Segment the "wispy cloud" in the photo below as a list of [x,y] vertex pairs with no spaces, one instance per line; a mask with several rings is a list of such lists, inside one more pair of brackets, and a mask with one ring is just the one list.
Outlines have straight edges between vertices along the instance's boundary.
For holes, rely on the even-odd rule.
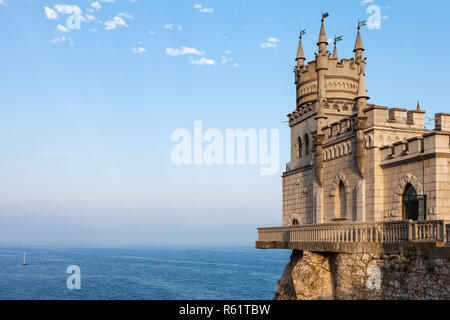
[[199,59],[195,59],[191,58],[190,60],[192,64],[195,64],[201,66],[214,66],[218,64],[213,60],[208,58],[203,57]]
[[96,2],[91,3],[91,6],[97,10],[99,10],[103,7],[101,5],[98,1],[94,1]]
[[183,46],[180,49],[168,48],[166,50],[167,55],[171,56],[190,55],[203,55],[206,53],[195,48],[192,48]]
[[140,47],[136,48],[137,47],[132,47],[132,52],[136,54],[141,54],[147,52],[147,51],[144,47]]
[[279,39],[272,37],[270,38],[268,38],[267,41],[263,42],[261,45],[262,48],[277,48],[279,41]]
[[8,6],[7,2],[4,0],[0,0],[0,5],[7,6]]
[[375,0],[362,0],[361,3],[361,5],[365,5],[371,3],[375,2],[373,1]]
[[118,26],[127,27],[128,27],[127,23],[119,16],[115,16],[112,20],[108,21],[105,22],[105,30],[113,30],[117,28]]
[[183,30],[183,27],[180,25],[170,24],[168,24],[164,26],[165,29],[170,30],[176,30],[174,29],[181,31]]
[[47,19],[56,20],[58,17],[58,15],[55,10],[52,9],[46,6],[45,8],[44,6],[45,14]]
[[58,24],[57,27],[57,32],[62,33],[64,33],[69,32],[69,29],[64,26],[60,24]]
[[213,13],[214,11],[214,9],[212,8],[202,8],[204,7],[200,4],[196,4],[195,6],[194,4],[194,7],[198,12],[203,13]]

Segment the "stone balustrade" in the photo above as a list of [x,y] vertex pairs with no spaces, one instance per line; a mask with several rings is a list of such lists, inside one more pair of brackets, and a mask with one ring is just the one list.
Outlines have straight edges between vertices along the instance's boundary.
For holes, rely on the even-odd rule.
[[278,242],[285,243],[289,242],[302,243],[371,243],[390,244],[414,242],[449,242],[449,231],[450,225],[445,225],[444,221],[394,221],[396,222],[344,223],[308,225],[285,227],[258,228],[258,242]]

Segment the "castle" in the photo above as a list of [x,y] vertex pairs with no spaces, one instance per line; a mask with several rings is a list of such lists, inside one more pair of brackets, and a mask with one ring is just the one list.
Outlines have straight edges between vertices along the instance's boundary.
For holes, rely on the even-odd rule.
[[323,17],[314,61],[306,63],[301,33],[295,67],[296,109],[288,115],[291,132],[291,158],[282,177],[283,185],[283,204],[282,227],[260,228],[256,248],[293,249],[314,252],[349,254],[373,254],[396,253],[410,247],[411,243],[432,243],[433,247],[445,247],[449,240],[450,200],[450,113],[435,114],[435,128],[429,131],[425,126],[425,113],[418,104],[414,111],[403,108],[389,108],[369,103],[365,82],[366,59],[359,24],[356,39],[353,58],[339,60],[335,41],[332,55],[327,49],[328,42]]

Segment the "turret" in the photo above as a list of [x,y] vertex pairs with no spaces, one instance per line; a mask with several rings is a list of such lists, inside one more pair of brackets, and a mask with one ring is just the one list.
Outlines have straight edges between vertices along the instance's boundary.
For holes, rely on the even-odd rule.
[[302,41],[302,35],[303,35],[305,31],[304,30],[300,32],[299,41],[299,43],[298,50],[296,59],[297,63],[297,67],[300,67],[304,65],[304,61],[306,60],[303,48]]
[[370,99],[367,95],[367,91],[365,83],[364,64],[362,63],[360,67],[359,76],[359,80],[357,96],[355,97],[355,101],[357,108],[357,115],[354,126],[356,133],[356,160],[360,175],[364,178],[365,169],[366,161],[366,153],[365,142],[364,129],[366,129],[367,117],[365,117],[364,111],[367,107],[367,100]]
[[357,37],[356,39],[354,51],[355,55],[355,60],[358,61],[362,61],[363,59],[363,53],[365,49],[364,49],[361,37],[360,30],[360,26],[364,24],[365,22],[361,23],[358,23],[358,28]]
[[359,73],[359,80],[357,96],[355,97],[355,101],[357,105],[358,118],[364,117],[364,113],[363,110],[367,108],[367,100],[371,98],[367,95],[367,91],[365,83],[365,77],[363,65],[361,65]]

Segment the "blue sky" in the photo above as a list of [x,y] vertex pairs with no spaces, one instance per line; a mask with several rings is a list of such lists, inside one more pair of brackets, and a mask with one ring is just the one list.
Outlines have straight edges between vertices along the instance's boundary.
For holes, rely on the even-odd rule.
[[[446,58],[450,44],[447,19],[450,3],[444,0],[431,1],[377,0],[369,1],[347,0],[238,1],[142,0],[74,1],[0,0],[0,137],[2,142],[0,168],[0,243],[111,244],[155,245],[200,244],[251,245],[256,238],[256,227],[281,224],[281,172],[272,176],[260,176],[259,166],[175,166],[171,161],[171,133],[178,128],[192,129],[194,120],[201,120],[206,128],[280,129],[280,169],[288,161],[289,128],[282,122],[295,106],[295,91],[292,71],[298,43],[299,30],[305,28],[304,47],[308,62],[314,58],[322,10],[331,13],[326,22],[327,37],[344,36],[338,47],[339,58],[352,58],[357,21],[369,19],[368,6],[378,6],[382,17],[380,28],[363,28],[362,35],[367,57],[367,86],[372,103],[389,106],[414,108],[418,99],[430,118],[436,112],[450,112],[448,101],[441,96],[450,89],[445,77],[450,71]],[[78,12],[82,18],[79,29],[69,29],[66,19]]]

